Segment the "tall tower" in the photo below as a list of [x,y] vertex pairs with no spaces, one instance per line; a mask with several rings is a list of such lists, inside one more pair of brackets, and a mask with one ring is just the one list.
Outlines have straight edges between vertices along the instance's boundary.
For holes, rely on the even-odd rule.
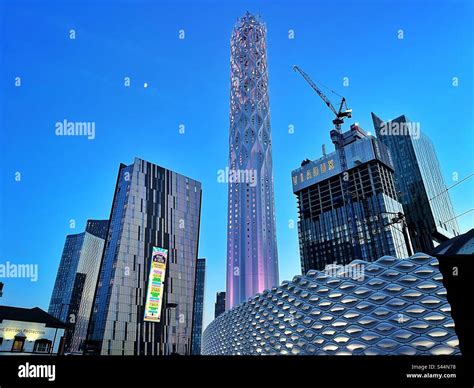
[[106,239],[109,222],[108,220],[88,220],[85,232],[77,234],[67,235],[50,303],[48,313],[68,325],[64,340],[64,351],[75,353],[83,350],[86,339],[88,326],[93,304],[94,294],[97,284],[100,268],[100,263]]
[[460,234],[459,227],[457,223],[449,194],[446,187],[440,165],[432,142],[420,128],[419,123],[411,121],[404,115],[398,117],[392,120],[385,122],[372,112],[372,117],[377,136],[389,149],[392,155],[395,172],[395,183],[405,214],[413,246],[415,252],[422,252],[430,254],[437,245]]
[[198,258],[196,268],[196,275],[194,295],[194,305],[193,320],[191,348],[191,353],[197,355],[201,355],[201,345],[203,324],[204,302],[205,283],[206,263],[206,258]]
[[201,196],[201,183],[197,181],[136,157],[131,165],[120,165],[112,206],[109,228],[102,258],[92,313],[88,330],[86,353],[108,355],[167,355],[175,353],[186,355],[191,353],[191,335],[194,310],[194,296],[200,222]]
[[254,295],[278,284],[278,263],[276,238],[272,162],[272,155],[266,46],[266,27],[260,19],[247,12],[235,25],[231,39],[231,60],[230,121],[229,152],[228,220],[227,251],[227,282],[226,309],[230,309]]

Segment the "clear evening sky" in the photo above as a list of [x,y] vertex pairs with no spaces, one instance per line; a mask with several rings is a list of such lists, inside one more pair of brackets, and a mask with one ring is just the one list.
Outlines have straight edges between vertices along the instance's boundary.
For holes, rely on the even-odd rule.
[[[227,186],[217,180],[219,170],[226,168],[228,155],[230,34],[237,17],[248,11],[259,14],[266,22],[268,52],[277,231],[281,281],[300,273],[296,202],[292,193],[291,172],[303,159],[320,157],[322,142],[332,151],[328,130],[332,127],[330,111],[291,66],[297,64],[315,79],[345,95],[354,113],[352,121],[373,132],[370,111],[387,120],[406,113],[433,140],[447,186],[473,172],[473,2],[467,1],[342,1],[192,1],[171,2],[145,1],[10,1],[1,1],[0,50],[1,87],[0,102],[1,157],[0,218],[0,262],[39,264],[39,280],[7,279],[1,304],[47,309],[66,235],[83,232],[86,220],[109,217],[119,162],[130,164],[136,156],[202,181],[203,195],[199,256],[207,259],[205,307],[205,326],[213,319],[215,293],[225,289]],[[63,120],[96,122],[96,138],[55,136],[55,123]],[[456,216],[474,207],[474,178],[450,190]],[[458,219],[463,233],[474,226],[474,211]],[[124,86],[124,77],[130,77],[131,87]],[[76,229],[70,229],[70,219],[76,220]],[[16,172],[21,172],[21,181],[14,180]],[[343,78],[348,76],[349,86],[343,86]],[[21,86],[14,85],[16,77],[21,78]],[[75,31],[75,39],[70,39],[70,29]],[[179,134],[180,125],[184,125],[185,134]],[[180,30],[184,31],[184,39],[179,39]],[[340,101],[328,94],[335,104]]]

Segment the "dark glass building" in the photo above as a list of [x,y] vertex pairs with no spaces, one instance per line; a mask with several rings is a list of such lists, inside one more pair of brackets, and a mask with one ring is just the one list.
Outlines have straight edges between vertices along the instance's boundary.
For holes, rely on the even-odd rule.
[[[341,170],[338,154],[334,152],[313,161],[305,160],[300,167],[292,172],[293,190],[297,197],[299,214],[298,229],[302,271],[306,273],[309,269],[322,270],[329,264],[346,264],[355,259],[354,242],[359,241],[361,260],[372,261],[384,255],[391,255],[397,257],[404,257],[408,255],[405,241],[402,231],[396,226],[387,226],[393,216],[386,212],[398,213],[402,211],[402,206],[398,201],[395,189],[393,166],[387,148],[374,137],[368,135],[357,125],[352,125],[350,130],[344,133],[344,146],[348,169],[345,175]],[[354,217],[357,229],[350,232],[348,204],[343,201],[343,189],[342,180],[345,176],[349,183],[349,190],[352,196]]]
[[99,272],[100,263],[103,251],[108,224],[108,220],[87,220],[86,232],[67,236],[60,263],[48,311],[54,317],[66,323],[68,329],[65,336],[64,347],[65,352],[79,352],[83,350],[86,339],[91,310]]
[[220,315],[225,312],[226,296],[226,292],[219,292],[216,294],[215,311],[215,317],[213,318],[217,318]]
[[195,291],[194,302],[194,314],[193,318],[192,339],[192,354],[198,355],[201,354],[201,344],[203,324],[204,298],[205,284],[206,258],[200,258],[197,260],[196,275]]
[[101,265],[100,273],[89,330],[87,352],[93,354],[116,355],[165,355],[174,353],[191,354],[191,339],[201,206],[201,183],[152,163],[136,158],[131,165],[120,165],[111,212],[109,229]]
[[88,220],[86,226],[86,232],[87,232],[101,238],[105,239],[107,235],[109,223],[109,220]]
[[405,213],[414,251],[429,253],[440,243],[458,235],[459,229],[454,213],[450,198],[446,188],[439,163],[431,140],[420,130],[419,123],[412,122],[404,115],[390,121],[384,122],[372,112],[372,117],[377,136],[390,150],[394,162],[396,188]]

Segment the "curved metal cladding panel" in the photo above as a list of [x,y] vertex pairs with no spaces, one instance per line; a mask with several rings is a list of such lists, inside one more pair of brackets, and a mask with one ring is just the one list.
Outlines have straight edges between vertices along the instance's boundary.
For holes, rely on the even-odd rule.
[[203,336],[203,355],[270,355],[277,354],[330,355],[460,355],[458,340],[450,313],[451,309],[447,300],[437,259],[420,253],[406,259],[398,259],[387,255],[372,263],[356,260],[345,266],[340,266],[324,271],[310,271],[304,276],[295,276],[292,282],[285,281],[279,286],[259,294],[217,318],[206,329]]

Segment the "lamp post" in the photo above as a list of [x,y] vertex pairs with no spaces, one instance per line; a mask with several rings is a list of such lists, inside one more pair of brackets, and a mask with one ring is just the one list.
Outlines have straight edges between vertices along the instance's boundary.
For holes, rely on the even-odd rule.
[[405,216],[403,213],[399,212],[396,213],[392,212],[382,212],[382,214],[386,214],[395,215],[388,224],[384,226],[389,226],[394,224],[401,223],[402,229],[401,231],[403,235],[407,249],[408,255],[411,256],[414,254],[413,248]]
[[[170,302],[166,304],[166,315],[168,330],[168,347],[170,344],[170,328],[171,330],[170,321],[171,323],[170,310],[172,309],[176,309],[178,305],[177,303],[172,303]],[[174,352],[172,350],[171,352],[167,352],[170,354],[174,354]],[[178,343],[176,343],[176,347],[178,347]]]

